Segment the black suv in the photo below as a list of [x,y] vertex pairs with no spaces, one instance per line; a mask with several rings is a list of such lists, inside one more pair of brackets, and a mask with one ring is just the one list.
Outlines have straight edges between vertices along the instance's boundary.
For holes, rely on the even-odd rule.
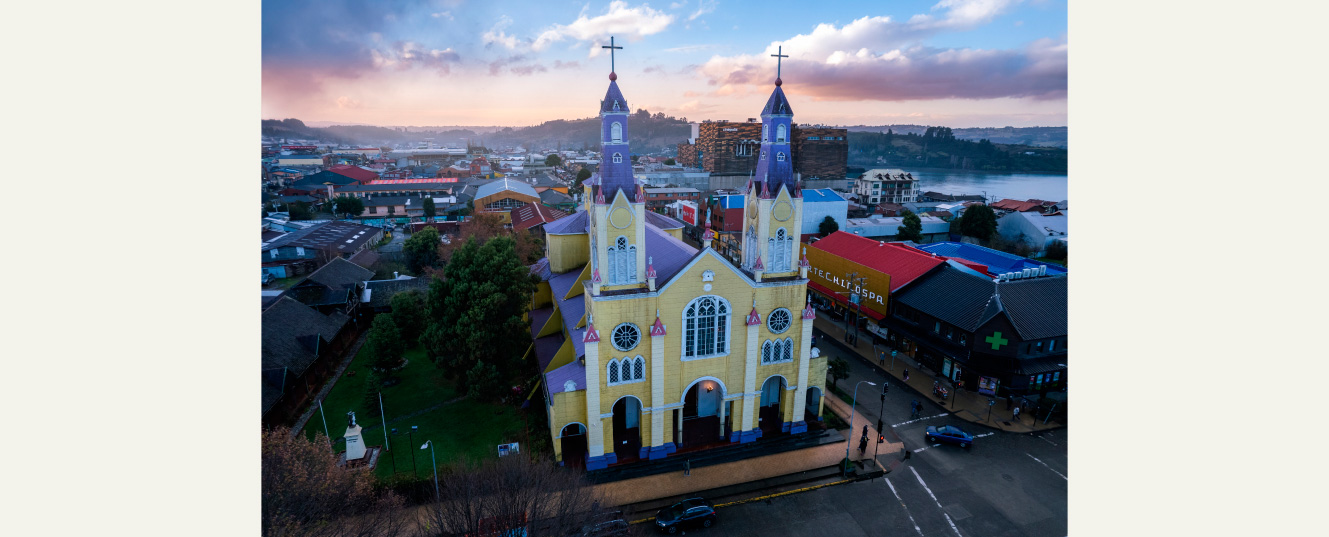
[[717,520],[716,512],[712,503],[699,497],[694,497],[682,501],[659,511],[656,516],[656,525],[658,529],[670,534],[675,534],[682,528],[699,526],[708,528],[714,524]]

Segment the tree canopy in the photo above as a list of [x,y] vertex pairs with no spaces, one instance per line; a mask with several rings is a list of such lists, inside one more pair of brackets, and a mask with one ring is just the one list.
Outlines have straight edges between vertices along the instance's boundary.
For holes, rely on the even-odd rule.
[[546,157],[545,162],[546,166],[557,166],[561,165],[562,161],[561,157],[556,154],[551,154]]
[[958,220],[959,230],[962,235],[974,237],[983,241],[988,241],[997,231],[997,218],[993,210],[988,205],[974,205],[967,208]]
[[921,219],[913,212],[906,209],[902,211],[903,225],[897,227],[897,239],[902,241],[907,240],[918,242],[922,242],[922,230]]
[[403,251],[409,269],[419,275],[426,268],[436,268],[440,265],[439,246],[441,242],[439,231],[432,227],[425,227],[406,240],[403,246]]
[[529,328],[522,318],[529,308],[535,278],[517,257],[514,238],[507,236],[497,236],[481,244],[475,238],[468,238],[463,246],[455,252],[443,270],[444,278],[433,280],[426,298],[427,326],[422,341],[429,357],[444,370],[447,377],[458,380],[461,389],[467,389],[467,374],[478,362],[493,366],[499,371],[514,371],[531,340]]
[[833,387],[838,387],[838,380],[848,378],[849,374],[849,364],[843,357],[830,357],[827,363],[828,367],[827,371],[832,380]]
[[390,493],[375,493],[375,477],[367,467],[345,468],[337,466],[337,456],[329,448],[329,438],[318,432],[312,441],[302,434],[291,434],[289,430],[270,430],[262,432],[261,447],[262,502],[261,507],[262,529],[263,535],[342,536],[369,535],[391,536],[407,534],[408,517],[399,509],[405,504],[400,497]]
[[406,348],[400,331],[394,321],[392,313],[385,313],[375,316],[364,346],[364,350],[372,360],[375,368],[381,370],[386,370],[399,366]]
[[428,219],[433,219],[436,215],[436,209],[434,201],[431,196],[425,196],[423,203],[423,210],[424,216]]
[[399,292],[390,299],[391,315],[395,324],[400,331],[401,337],[408,347],[414,346],[423,332],[425,324],[424,292],[416,290]]
[[335,212],[334,214],[339,214],[351,216],[358,216],[364,212],[364,204],[361,198],[345,195],[339,195],[331,200],[329,207],[332,207]]
[[826,236],[839,230],[839,226],[833,217],[828,215],[823,220],[819,225],[818,231],[821,235]]
[[666,159],[664,162],[665,165],[672,166],[676,165],[676,161],[673,157]]

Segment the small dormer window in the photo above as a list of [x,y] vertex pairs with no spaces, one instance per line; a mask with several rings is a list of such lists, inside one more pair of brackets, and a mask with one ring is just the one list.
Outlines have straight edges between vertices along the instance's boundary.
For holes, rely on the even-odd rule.
[[619,153],[615,153],[612,158],[612,162],[615,163],[621,163],[622,161],[622,155]]
[[616,100],[614,101],[613,110],[617,111],[621,109],[620,108],[619,101]]

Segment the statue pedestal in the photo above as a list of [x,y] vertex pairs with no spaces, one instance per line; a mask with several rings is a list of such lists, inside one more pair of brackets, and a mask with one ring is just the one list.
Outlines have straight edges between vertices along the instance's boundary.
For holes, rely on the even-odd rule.
[[366,447],[363,439],[361,435],[361,427],[355,424],[351,424],[347,429],[344,435],[346,447],[346,459],[349,461],[358,460],[364,457],[366,453]]

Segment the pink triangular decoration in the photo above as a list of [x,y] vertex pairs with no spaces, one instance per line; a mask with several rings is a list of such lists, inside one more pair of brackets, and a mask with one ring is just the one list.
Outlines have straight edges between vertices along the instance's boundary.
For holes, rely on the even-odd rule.
[[760,323],[759,315],[754,307],[751,312],[747,318],[746,325],[750,326],[761,324]]

